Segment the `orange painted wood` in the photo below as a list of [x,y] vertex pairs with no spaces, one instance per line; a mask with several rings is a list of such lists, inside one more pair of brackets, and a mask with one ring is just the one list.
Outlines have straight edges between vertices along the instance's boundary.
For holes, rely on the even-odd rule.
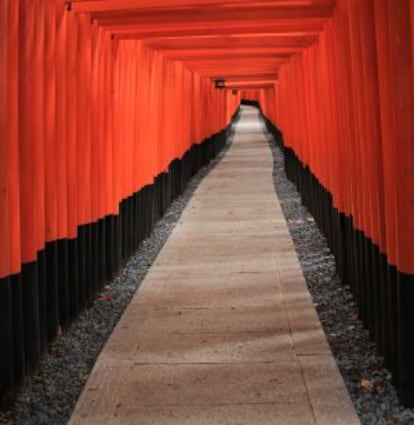
[[[1,259],[0,276],[18,272],[22,263],[33,261],[47,241],[77,237],[77,227],[118,212],[119,202],[153,181],[157,174],[166,170],[172,159],[181,157],[187,149],[225,127],[242,98],[259,101],[265,114],[280,126],[287,146],[292,148],[331,193],[335,208],[354,219],[355,226],[374,242],[400,270],[411,273],[414,268],[409,236],[413,231],[413,172],[414,4],[412,0],[402,0],[396,4],[390,0],[310,0],[251,1],[235,0],[231,3],[215,0],[106,0],[72,1],[72,11],[66,10],[64,0],[5,2],[1,6],[1,67],[4,98],[1,111],[0,240]],[[226,80],[227,89],[215,90],[213,81],[218,78]]]
[[45,140],[45,208],[46,242],[55,241],[58,237],[58,187],[57,183],[59,170],[57,164],[57,123],[56,119],[57,101],[57,80],[56,52],[57,48],[56,19],[56,9],[51,7],[45,7],[45,57],[44,64],[45,72],[44,77],[45,91],[44,106]]
[[[9,275],[11,262],[9,248],[11,244],[9,203],[9,143],[0,143],[0,239],[2,246],[2,250],[4,255],[0,255],[0,277],[5,277]],[[8,89],[9,67],[9,57],[8,52],[9,48],[8,41],[9,30],[8,26],[9,16],[9,7],[8,2],[3,2],[0,6],[0,28],[5,28],[6,34],[0,40],[0,75],[4,76],[0,80],[0,92],[4,94],[3,100],[0,104],[0,140],[9,141],[8,120],[8,100],[9,96]]]
[[[20,214],[22,259],[23,263],[35,261],[40,238],[37,220],[39,210],[38,199],[40,181],[36,161],[38,157],[38,150],[34,143],[37,137],[37,122],[38,117],[33,109],[34,102],[32,89],[37,85],[36,72],[28,72],[33,66],[37,55],[35,26],[37,6],[35,2],[23,0],[19,3],[19,95],[18,103],[19,107],[19,146]],[[37,90],[33,90],[35,95]]]

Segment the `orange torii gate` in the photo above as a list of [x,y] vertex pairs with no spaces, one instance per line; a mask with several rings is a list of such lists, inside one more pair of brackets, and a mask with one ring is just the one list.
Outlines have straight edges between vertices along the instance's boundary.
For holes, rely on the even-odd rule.
[[[414,2],[409,0],[221,0],[2,0],[0,7],[0,220],[0,393],[11,396],[24,376],[34,371],[51,338],[72,320],[147,234],[170,200],[180,192],[188,178],[223,146],[226,130],[242,99],[258,102],[275,137],[284,144],[287,169],[327,235],[338,262],[338,270],[353,289],[364,321],[383,354],[404,402],[414,405],[414,316],[411,304],[414,299],[414,251],[411,247],[414,230],[414,166],[413,101]],[[215,89],[215,80],[224,80],[224,89]]]

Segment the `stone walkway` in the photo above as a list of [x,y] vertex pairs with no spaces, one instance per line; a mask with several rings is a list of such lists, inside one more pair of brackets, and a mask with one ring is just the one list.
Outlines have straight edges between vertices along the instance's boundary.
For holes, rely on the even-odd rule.
[[116,425],[136,424],[189,425],[304,425],[310,424],[353,425],[359,422],[327,343],[305,283],[293,244],[272,184],[272,156],[255,109],[245,107],[231,148],[224,158],[199,186],[183,215],[100,355],[70,421],[71,425],[107,424]]

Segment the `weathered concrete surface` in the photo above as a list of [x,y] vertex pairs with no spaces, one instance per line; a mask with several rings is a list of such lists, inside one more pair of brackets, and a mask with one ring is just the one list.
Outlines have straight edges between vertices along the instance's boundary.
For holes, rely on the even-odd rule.
[[99,357],[70,421],[70,425],[107,424],[195,425],[202,424],[305,425],[309,424],[350,425],[359,423],[327,343],[306,286],[294,248],[273,187],[271,154],[254,110],[245,108],[233,145],[225,157],[201,184],[150,271]]

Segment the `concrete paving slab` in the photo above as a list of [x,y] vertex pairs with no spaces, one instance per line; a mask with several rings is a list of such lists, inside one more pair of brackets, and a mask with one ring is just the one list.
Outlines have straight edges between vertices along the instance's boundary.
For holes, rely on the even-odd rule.
[[286,316],[281,308],[275,303],[254,307],[239,307],[231,306],[224,308],[218,308],[210,309],[206,308],[192,309],[179,308],[164,310],[158,310],[156,314],[150,316],[142,325],[145,330],[157,331],[164,333],[187,333],[191,332],[200,333],[265,332],[274,332],[288,329],[288,324]]
[[226,425],[250,425],[254,424],[267,425],[315,425],[311,404],[303,401],[299,404],[281,403],[247,404],[195,406],[146,406],[134,407],[121,405],[110,422],[110,425],[152,425],[156,424],[173,425],[194,425],[203,424]]
[[205,286],[182,284],[173,284],[168,282],[158,291],[151,291],[150,298],[145,297],[147,302],[149,301],[157,308],[169,309],[174,308],[205,308],[224,307],[228,306],[239,307],[247,306],[254,307],[261,307],[264,303],[269,304],[273,304],[280,307],[281,300],[278,288],[273,285],[258,290],[252,286],[251,280],[244,287],[212,286],[205,285]]
[[141,406],[198,405],[260,403],[299,403],[308,399],[308,395],[303,383],[302,373],[292,361],[283,363],[252,363],[247,366],[243,364],[187,364],[165,365],[160,364],[150,365],[135,364],[129,371],[125,385],[122,389],[122,397],[124,405]]
[[133,366],[133,362],[126,360],[106,358],[100,357],[96,363],[90,375],[81,397],[76,405],[75,410],[69,422],[69,425],[81,425],[88,424],[99,425],[109,423],[110,419],[122,398],[122,391],[126,383],[126,376]]
[[[193,271],[184,269],[183,273],[171,274],[166,277],[164,281],[158,280],[153,282],[160,285],[166,285],[170,288],[199,288],[201,289],[207,287],[213,290],[223,288],[260,288],[260,290],[266,290],[269,288],[276,290],[279,288],[279,275],[273,271],[266,272],[260,271],[238,271],[230,270],[226,273],[211,273],[210,270],[206,271],[199,270]],[[151,290],[153,280],[149,286],[146,279],[138,290],[141,291],[148,286],[148,290]],[[138,302],[139,295],[133,298],[132,303]]]
[[211,258],[200,258],[195,261],[184,264],[161,263],[157,263],[156,267],[163,271],[178,274],[190,273],[221,274],[228,274],[235,270],[239,270],[239,272],[248,273],[272,272],[276,273],[278,270],[278,266],[277,259],[270,256],[266,258],[251,258],[245,255],[245,258],[236,260],[227,261],[221,258],[217,258],[214,260]]
[[340,376],[337,366],[331,355],[326,356],[307,356],[299,359],[304,373],[305,380],[309,393],[317,425],[358,425],[360,422],[355,413],[354,408],[349,398],[344,397],[344,383]]
[[136,363],[161,364],[176,364],[241,363],[268,363],[296,361],[289,332],[283,330],[279,332],[257,333],[247,333],[205,334],[196,333],[188,334],[171,334],[162,338],[158,332],[147,331],[141,339],[141,343],[133,358]]
[[153,308],[142,305],[140,309],[135,308],[131,305],[127,309],[116,326],[111,336],[108,340],[102,352],[105,358],[107,357],[122,360],[129,360],[133,358],[137,351],[144,333],[143,323],[148,319],[150,313],[148,312]]
[[333,358],[307,288],[294,247],[273,187],[271,153],[255,112],[248,108],[244,112],[232,146],[224,158],[200,185],[103,350],[73,413],[70,425],[108,424],[115,425],[135,424],[168,425],[266,425],[355,424],[359,422]]

